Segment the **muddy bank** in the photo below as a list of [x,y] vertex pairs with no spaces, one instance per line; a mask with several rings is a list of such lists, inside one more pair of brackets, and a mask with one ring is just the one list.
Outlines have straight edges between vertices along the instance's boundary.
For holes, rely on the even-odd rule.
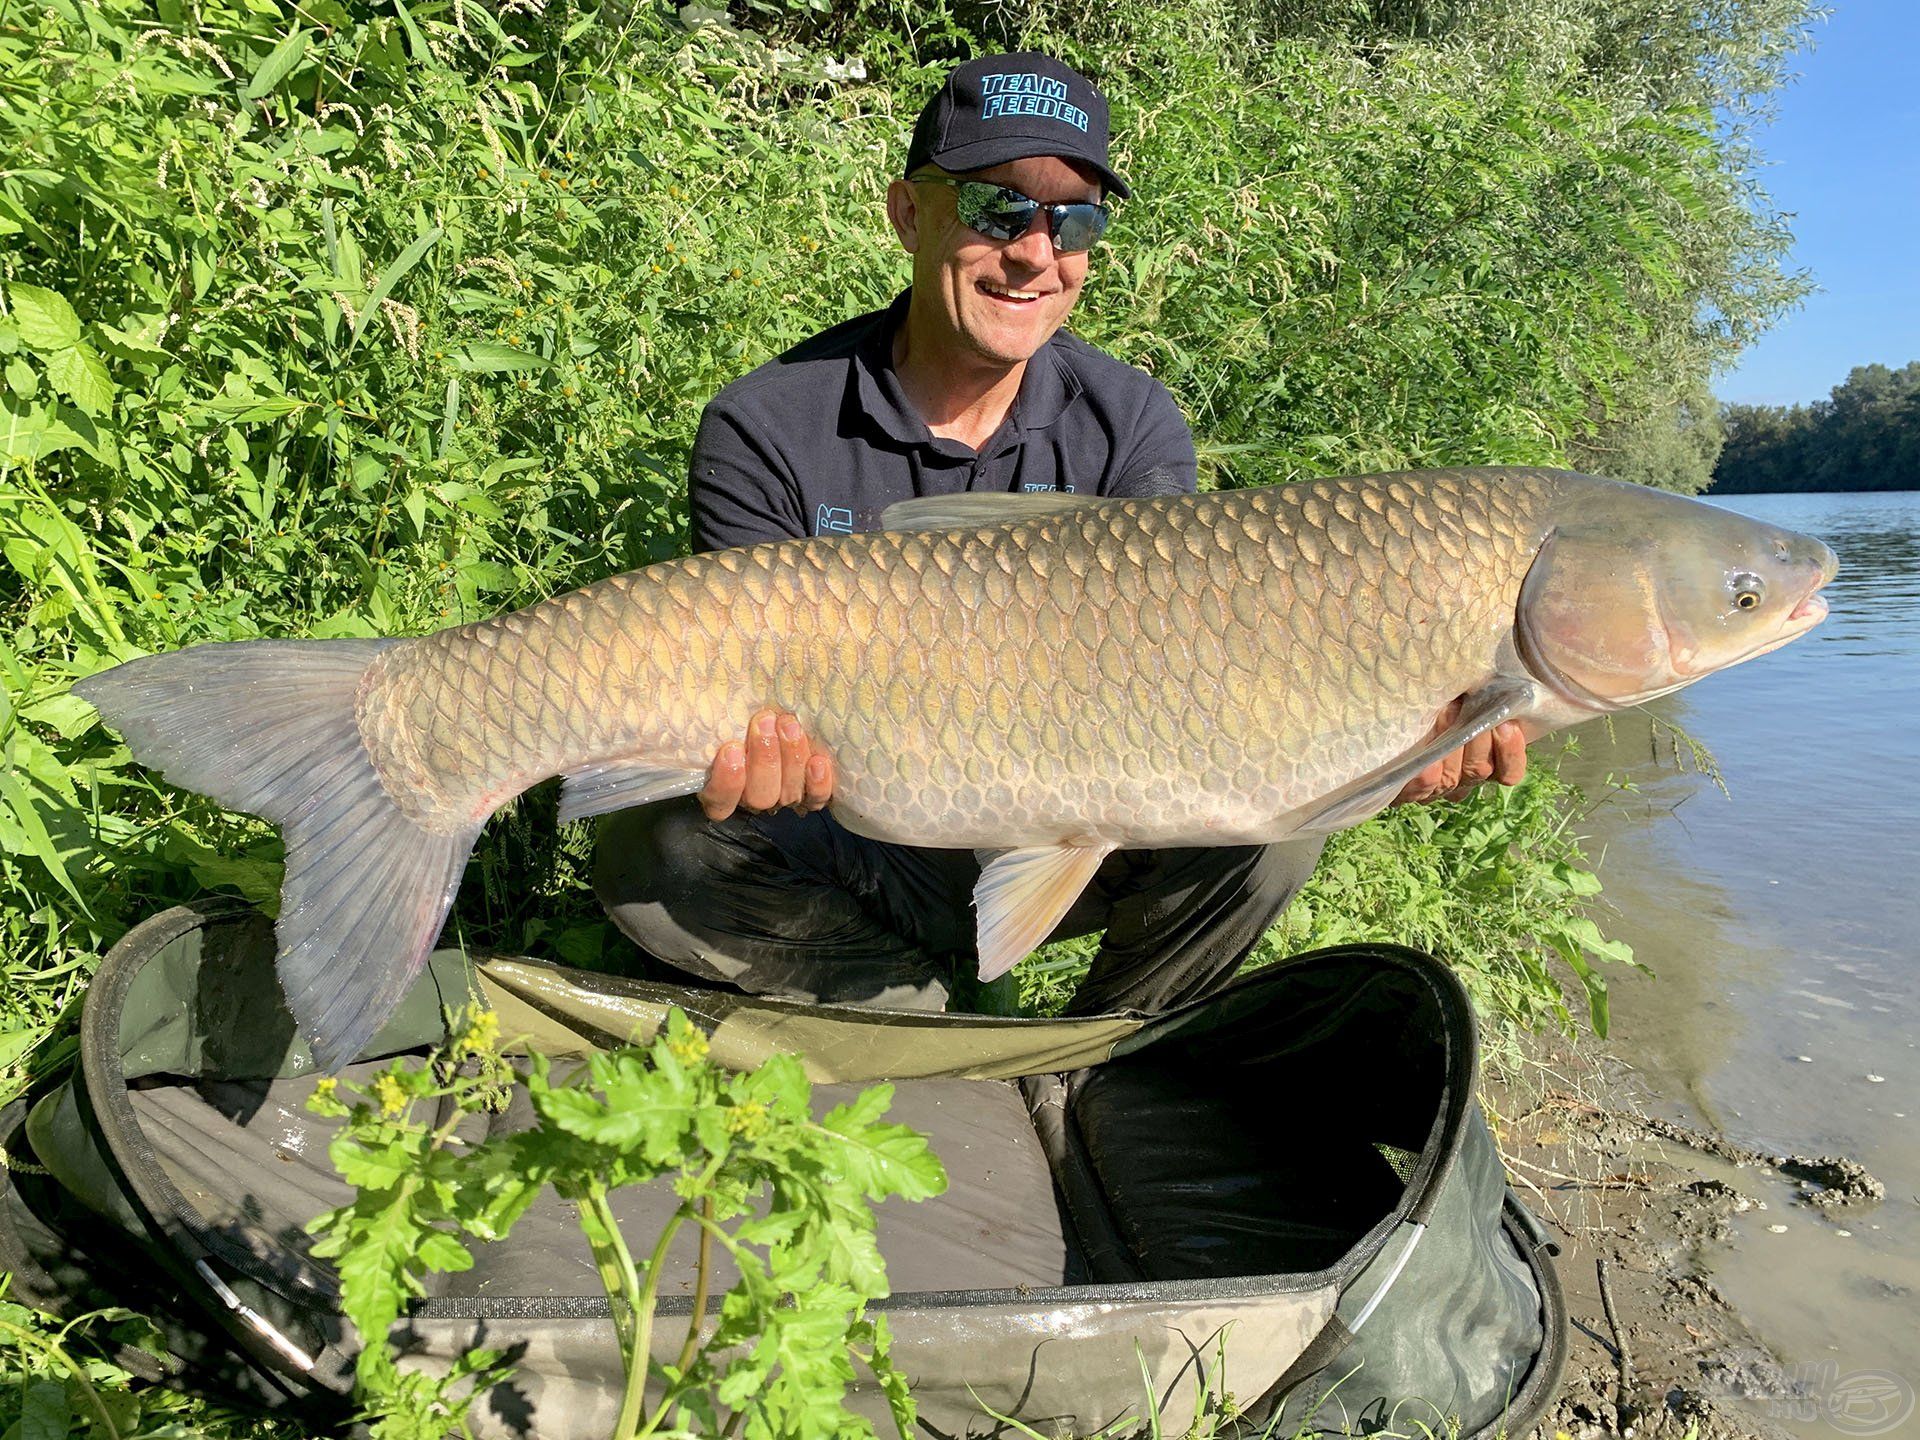
[[[1695,1435],[1700,1440],[1785,1440],[1848,1405],[1865,1404],[1864,1423],[1836,1425],[1833,1434],[1894,1434],[1894,1427],[1873,1428],[1875,1398],[1833,1395],[1832,1377],[1775,1355],[1713,1284],[1708,1263],[1711,1250],[1731,1244],[1730,1217],[1771,1208],[1786,1223],[1847,1224],[1848,1217],[1873,1210],[1885,1192],[1858,1163],[1845,1157],[1780,1155],[1642,1113],[1650,1098],[1634,1073],[1615,1056],[1543,1043],[1516,1078],[1488,1086],[1489,1110],[1517,1192],[1549,1225],[1563,1248],[1557,1262],[1574,1327],[1566,1380],[1538,1433],[1539,1439]],[[1897,1409],[1904,1398],[1894,1394],[1876,1402]]]

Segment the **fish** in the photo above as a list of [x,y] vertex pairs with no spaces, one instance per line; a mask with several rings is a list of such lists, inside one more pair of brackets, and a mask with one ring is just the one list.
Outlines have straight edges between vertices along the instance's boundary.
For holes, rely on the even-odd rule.
[[476,837],[491,813],[533,784],[560,775],[564,821],[699,791],[714,752],[764,706],[792,712],[836,762],[832,814],[855,833],[903,844],[976,850],[984,863],[975,898],[980,975],[998,976],[1042,941],[1114,849],[1266,843],[1329,833],[1368,819],[1427,765],[1507,720],[1534,737],[1657,697],[1794,640],[1820,621],[1837,558],[1821,541],[1685,497],[1566,471],[1476,466],[1139,499],[970,493],[892,505],[877,530],[743,547],[656,563],[504,615],[413,638],[219,642],[129,661],[75,685],[141,761],[178,785],[279,824],[286,846],[275,964],[290,1009],[320,1068],[335,1070],[364,1046],[412,983],[437,939]]

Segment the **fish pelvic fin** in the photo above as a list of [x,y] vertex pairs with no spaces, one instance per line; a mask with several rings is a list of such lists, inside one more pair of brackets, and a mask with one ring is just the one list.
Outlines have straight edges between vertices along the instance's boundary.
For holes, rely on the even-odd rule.
[[653,765],[639,760],[621,760],[570,772],[563,781],[557,818],[563,823],[697,792],[707,783],[707,770]]
[[1528,681],[1500,678],[1466,697],[1458,715],[1446,730],[1387,764],[1340,787],[1308,808],[1288,837],[1324,835],[1361,823],[1389,805],[1402,788],[1428,766],[1465,745],[1468,741],[1509,719],[1528,714],[1539,701],[1538,687]]
[[1007,971],[1044,942],[1115,847],[1108,845],[1045,845],[982,854],[984,869],[975,889],[979,980],[989,982]]
[[285,845],[276,970],[291,1012],[320,1069],[334,1072],[361,1052],[416,978],[438,935],[480,825],[452,834],[433,833],[408,818],[387,792],[361,737],[354,706],[364,671],[395,640],[323,640],[212,644],[131,661],[73,686],[125,738],[135,758],[178,785],[279,824]]

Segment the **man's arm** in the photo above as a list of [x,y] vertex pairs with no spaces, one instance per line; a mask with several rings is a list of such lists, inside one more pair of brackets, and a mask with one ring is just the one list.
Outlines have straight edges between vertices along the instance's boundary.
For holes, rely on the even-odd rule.
[[791,482],[783,460],[767,440],[755,434],[752,424],[717,400],[704,410],[689,462],[689,501],[692,547],[697,552],[803,537],[808,533],[796,487]]
[[1118,463],[1119,478],[1104,492],[1109,496],[1131,498],[1194,493],[1197,487],[1197,459],[1191,430],[1168,390],[1156,380],[1147,380],[1150,388],[1127,454]]

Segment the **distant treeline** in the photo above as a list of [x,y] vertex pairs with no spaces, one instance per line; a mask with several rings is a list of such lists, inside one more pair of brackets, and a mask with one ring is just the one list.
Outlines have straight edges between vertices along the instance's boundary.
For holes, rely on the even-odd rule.
[[1920,488],[1920,360],[1894,370],[1879,364],[1854,368],[1829,399],[1800,407],[1727,405],[1723,413],[1726,439],[1714,473],[1713,490],[1719,493],[1906,490]]

